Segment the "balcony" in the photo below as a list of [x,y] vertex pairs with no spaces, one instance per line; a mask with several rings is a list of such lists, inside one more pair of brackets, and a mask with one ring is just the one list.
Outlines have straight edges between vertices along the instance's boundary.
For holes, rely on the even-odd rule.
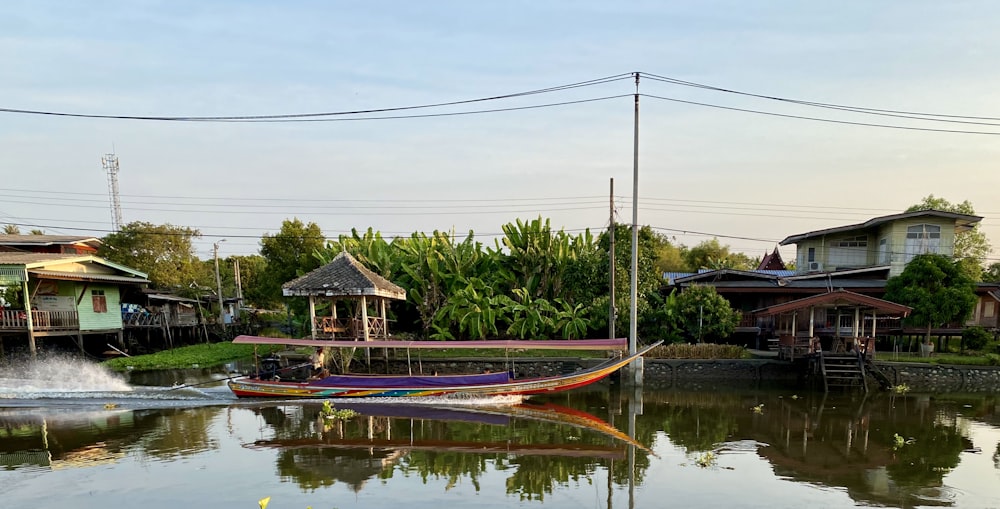
[[[77,311],[46,311],[32,310],[31,315],[34,331],[72,331],[79,330],[79,317]],[[22,310],[3,310],[0,314],[0,330],[11,331],[28,331],[27,313]]]

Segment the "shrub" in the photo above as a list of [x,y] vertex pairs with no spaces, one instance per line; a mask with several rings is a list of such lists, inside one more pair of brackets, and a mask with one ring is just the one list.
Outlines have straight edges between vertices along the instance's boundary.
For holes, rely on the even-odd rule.
[[706,343],[698,344],[675,343],[661,346],[654,349],[645,356],[649,358],[672,359],[738,359],[745,358],[749,355],[743,346]]
[[973,350],[982,350],[992,338],[992,334],[983,327],[979,326],[966,327],[962,332],[962,338],[966,348]]

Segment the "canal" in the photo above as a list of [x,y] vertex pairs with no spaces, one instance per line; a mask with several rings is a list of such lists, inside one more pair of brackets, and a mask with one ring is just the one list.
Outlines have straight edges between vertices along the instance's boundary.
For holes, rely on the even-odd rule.
[[55,359],[25,369],[0,371],[0,495],[5,507],[141,508],[257,508],[259,500],[269,496],[269,509],[344,508],[538,507],[543,508],[751,507],[782,508],[875,506],[1000,508],[1000,396],[951,394],[824,394],[742,388],[646,390],[637,394],[611,384],[542,398],[449,401],[424,399],[412,406],[386,401],[336,401],[335,407],[359,414],[343,421],[324,417],[321,401],[236,401],[220,379],[226,374],[177,374],[127,381],[90,364]]

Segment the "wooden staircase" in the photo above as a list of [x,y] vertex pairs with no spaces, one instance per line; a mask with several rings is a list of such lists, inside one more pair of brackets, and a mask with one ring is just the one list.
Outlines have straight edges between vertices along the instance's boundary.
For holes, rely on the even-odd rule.
[[868,391],[866,380],[866,372],[863,357],[858,353],[833,353],[819,352],[819,370],[823,380],[824,391],[829,392],[830,387],[838,387],[861,388],[864,392]]

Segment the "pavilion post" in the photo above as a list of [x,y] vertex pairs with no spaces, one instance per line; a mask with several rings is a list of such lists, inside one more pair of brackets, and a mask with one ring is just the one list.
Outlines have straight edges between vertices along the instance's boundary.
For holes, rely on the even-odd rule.
[[310,327],[310,339],[316,339],[316,316],[315,297],[311,293],[308,298],[309,307]]

